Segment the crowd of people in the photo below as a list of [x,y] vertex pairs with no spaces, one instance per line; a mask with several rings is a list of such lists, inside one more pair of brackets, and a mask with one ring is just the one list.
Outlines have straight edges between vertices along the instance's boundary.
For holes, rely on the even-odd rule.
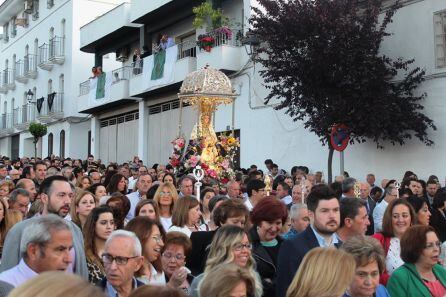
[[446,189],[442,188],[436,175],[428,177],[426,183],[410,170],[400,178],[382,180],[378,186],[372,173],[360,180],[346,175],[337,177],[333,183],[326,183],[321,172],[310,173],[306,166],[294,166],[288,173],[267,159],[264,172],[254,165],[249,168],[237,170],[236,176],[225,185],[209,177],[203,178],[201,188],[196,187],[193,175],[176,176],[172,166],[157,164],[149,167],[136,157],[129,163],[105,165],[91,155],[85,160],[52,157],[43,159],[25,158],[13,160],[3,157],[0,161],[0,297],[77,296],[137,297],[142,296],[246,297],[393,297],[446,296],[446,276],[444,251],[446,236]]

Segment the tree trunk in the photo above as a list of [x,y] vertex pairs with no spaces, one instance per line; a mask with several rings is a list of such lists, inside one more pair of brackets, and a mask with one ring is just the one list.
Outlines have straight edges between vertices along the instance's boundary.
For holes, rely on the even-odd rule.
[[327,172],[328,178],[328,184],[332,183],[332,164],[334,150],[329,141],[328,143],[329,149],[328,162],[327,167],[328,165],[328,174]]
[[34,142],[35,157],[36,160],[37,158],[37,145],[38,139],[35,138],[33,142]]

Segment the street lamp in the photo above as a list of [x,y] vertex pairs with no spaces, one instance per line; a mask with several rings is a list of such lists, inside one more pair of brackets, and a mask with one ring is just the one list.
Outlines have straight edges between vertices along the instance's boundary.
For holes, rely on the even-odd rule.
[[28,103],[32,103],[34,95],[34,94],[31,90],[30,88],[26,94]]
[[250,31],[249,30],[246,34],[246,35],[242,40],[242,45],[244,46],[247,53],[252,59],[256,54],[256,50],[257,48],[260,44],[260,42],[258,38],[255,34]]

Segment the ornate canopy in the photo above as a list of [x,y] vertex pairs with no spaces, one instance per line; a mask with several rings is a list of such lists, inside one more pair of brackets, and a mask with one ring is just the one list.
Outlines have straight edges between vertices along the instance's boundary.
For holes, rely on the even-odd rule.
[[199,105],[203,104],[216,106],[220,104],[228,104],[232,103],[236,96],[235,90],[233,90],[230,80],[224,73],[215,69],[206,66],[205,68],[193,72],[187,75],[183,82],[178,95],[179,98],[186,103],[193,105]]

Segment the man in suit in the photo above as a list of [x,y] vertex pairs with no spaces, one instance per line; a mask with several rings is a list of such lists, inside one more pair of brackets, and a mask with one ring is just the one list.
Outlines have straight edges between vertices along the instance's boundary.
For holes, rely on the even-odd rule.
[[370,187],[369,183],[361,183],[360,188],[360,198],[365,202],[365,206],[367,210],[367,213],[369,217],[370,224],[367,228],[366,235],[373,235],[374,233],[373,211],[375,207],[376,203],[370,196]]
[[[39,191],[43,208],[42,212],[36,217],[28,219],[16,224],[11,228],[6,237],[3,248],[3,252],[1,260],[0,272],[7,270],[19,264],[21,258],[20,249],[20,243],[22,239],[24,230],[26,227],[35,223],[39,216],[45,216],[49,214],[53,214],[63,218],[69,213],[71,201],[73,198],[73,190],[72,186],[65,177],[56,175],[44,179],[40,187]],[[67,271],[75,273],[88,280],[88,271],[87,267],[82,233],[78,226],[77,226],[69,220],[69,224],[73,238],[73,249],[69,250],[75,263],[68,265]]]
[[321,184],[313,187],[307,199],[307,203],[310,220],[310,226],[302,232],[292,239],[284,241],[281,246],[278,257],[278,272],[276,288],[277,288],[277,297],[285,297],[287,290],[293,279],[295,274],[299,267],[302,260],[308,251],[317,247],[337,247],[340,243],[335,233],[339,227],[340,221],[340,204],[333,191],[326,185]]
[[128,296],[138,287],[145,285],[136,279],[134,275],[141,267],[143,264],[144,259],[142,255],[142,247],[138,238],[133,232],[122,230],[116,230],[110,235],[105,244],[105,249],[102,258],[104,265],[106,277],[99,282],[97,286],[102,288],[106,294],[107,297]]

